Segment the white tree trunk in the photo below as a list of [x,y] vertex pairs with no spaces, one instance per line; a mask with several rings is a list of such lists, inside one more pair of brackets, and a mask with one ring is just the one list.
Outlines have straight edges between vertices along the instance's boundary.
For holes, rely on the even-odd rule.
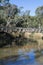
[[39,34],[41,31],[40,22],[39,24],[39,32],[38,30]]

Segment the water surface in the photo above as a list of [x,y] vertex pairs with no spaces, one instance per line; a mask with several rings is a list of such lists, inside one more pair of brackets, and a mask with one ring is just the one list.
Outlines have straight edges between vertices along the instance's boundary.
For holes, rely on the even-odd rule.
[[40,61],[37,61],[35,57],[35,54],[33,50],[29,52],[25,52],[24,54],[23,50],[19,50],[18,53],[19,55],[15,61],[13,57],[13,59],[1,60],[0,61],[0,65],[43,65],[43,63],[40,63]]

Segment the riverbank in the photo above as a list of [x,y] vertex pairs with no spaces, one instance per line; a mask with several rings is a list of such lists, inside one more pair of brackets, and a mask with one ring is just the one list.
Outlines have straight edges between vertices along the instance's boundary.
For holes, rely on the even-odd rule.
[[0,48],[0,59],[4,58],[5,57],[16,55],[17,55],[18,48],[17,47],[15,48],[10,47],[12,48]]
[[[41,33],[32,33],[31,35],[28,33],[29,34],[25,33],[25,35],[27,35],[27,39],[29,37],[30,40],[30,42],[27,43],[26,45],[23,46],[17,46],[17,45],[15,45],[10,47],[9,45],[8,47],[0,48],[0,59],[2,59],[2,58],[11,57],[11,56],[18,56],[18,51],[19,49],[23,50],[23,52],[29,52],[31,49],[38,50],[38,49],[43,49],[43,40],[42,37],[43,35]],[[37,41],[37,43],[36,42],[34,42],[35,39]],[[26,37],[26,36],[25,36]],[[30,37],[29,36],[30,36]],[[33,41],[32,40],[33,40]]]
[[[0,59],[8,59],[12,58],[16,59],[19,55],[19,54],[23,53],[24,55],[25,52],[28,53],[32,50],[34,51],[36,49],[32,49],[30,48],[32,47],[28,48],[24,46],[24,47],[19,48],[21,47],[18,48],[18,47],[13,48],[15,47],[5,48],[0,48]],[[40,52],[36,50],[35,55],[36,53],[36,58],[40,56]]]

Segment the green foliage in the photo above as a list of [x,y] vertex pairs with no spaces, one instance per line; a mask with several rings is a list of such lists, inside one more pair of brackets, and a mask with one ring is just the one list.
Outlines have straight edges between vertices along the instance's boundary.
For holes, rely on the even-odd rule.
[[8,4],[10,0],[0,0],[0,6],[1,4],[4,5]]
[[[9,25],[10,27],[10,25],[13,26],[17,27],[30,28],[41,28],[42,27],[43,29],[43,6],[37,8],[35,12],[37,14],[34,16],[30,16],[30,10],[26,10],[25,12],[22,12],[22,15],[20,9],[19,10],[17,6],[10,3],[9,4],[9,0],[0,0],[0,21],[0,25],[4,25],[5,27]],[[29,40],[22,37],[18,37],[20,38],[16,38],[16,44],[18,45],[22,45],[26,44],[30,41],[31,42],[38,42],[36,41],[31,38]],[[2,7],[1,5],[2,3],[3,5]],[[39,25],[40,23],[40,27]],[[18,12],[19,12],[19,13],[18,14]],[[1,42],[2,42],[2,41],[1,40]]]
[[37,20],[39,21],[36,21],[40,24],[38,25],[40,29],[42,26],[43,28],[43,6],[41,6],[37,8],[35,12],[36,14]]
[[0,48],[5,46],[8,45],[12,45],[13,36],[4,32],[0,32]]
[[7,23],[5,19],[1,18],[0,19],[0,25],[3,24],[1,25],[6,25]]
[[[5,4],[2,6],[0,4],[0,16],[1,18],[6,20],[7,24],[6,26],[12,24],[12,26],[21,27],[23,27],[28,28],[26,27],[30,28],[28,27],[34,28],[38,28],[39,27],[39,23],[40,23],[40,27],[43,27],[43,21],[42,23],[43,19],[43,16],[42,18],[43,14],[43,6],[37,8],[35,12],[37,14],[34,16],[30,16],[30,10],[26,10],[24,13],[23,11],[21,15],[21,11],[22,10],[18,9],[19,8],[15,5],[13,5],[9,3],[9,0],[0,0],[0,3],[4,4],[3,3]],[[6,7],[5,5],[6,3]],[[19,11],[20,13],[18,13]],[[36,15],[37,15],[37,16],[36,17]]]
[[42,18],[43,14],[43,6],[39,7],[38,7],[35,12],[37,16],[41,16]]
[[25,38],[22,36],[18,37],[16,37],[15,40],[16,40],[15,43],[17,46],[23,46],[29,44],[29,39],[27,38]]

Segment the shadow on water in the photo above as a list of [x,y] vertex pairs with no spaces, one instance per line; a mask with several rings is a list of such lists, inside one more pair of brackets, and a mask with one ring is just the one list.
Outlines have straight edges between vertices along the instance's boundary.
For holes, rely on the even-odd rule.
[[15,60],[17,61],[13,60],[8,59],[10,60],[0,60],[0,65],[42,65],[40,64],[36,61],[35,56],[34,50],[32,50],[29,52],[23,52],[23,50],[19,50],[18,53],[19,55],[17,59]]

